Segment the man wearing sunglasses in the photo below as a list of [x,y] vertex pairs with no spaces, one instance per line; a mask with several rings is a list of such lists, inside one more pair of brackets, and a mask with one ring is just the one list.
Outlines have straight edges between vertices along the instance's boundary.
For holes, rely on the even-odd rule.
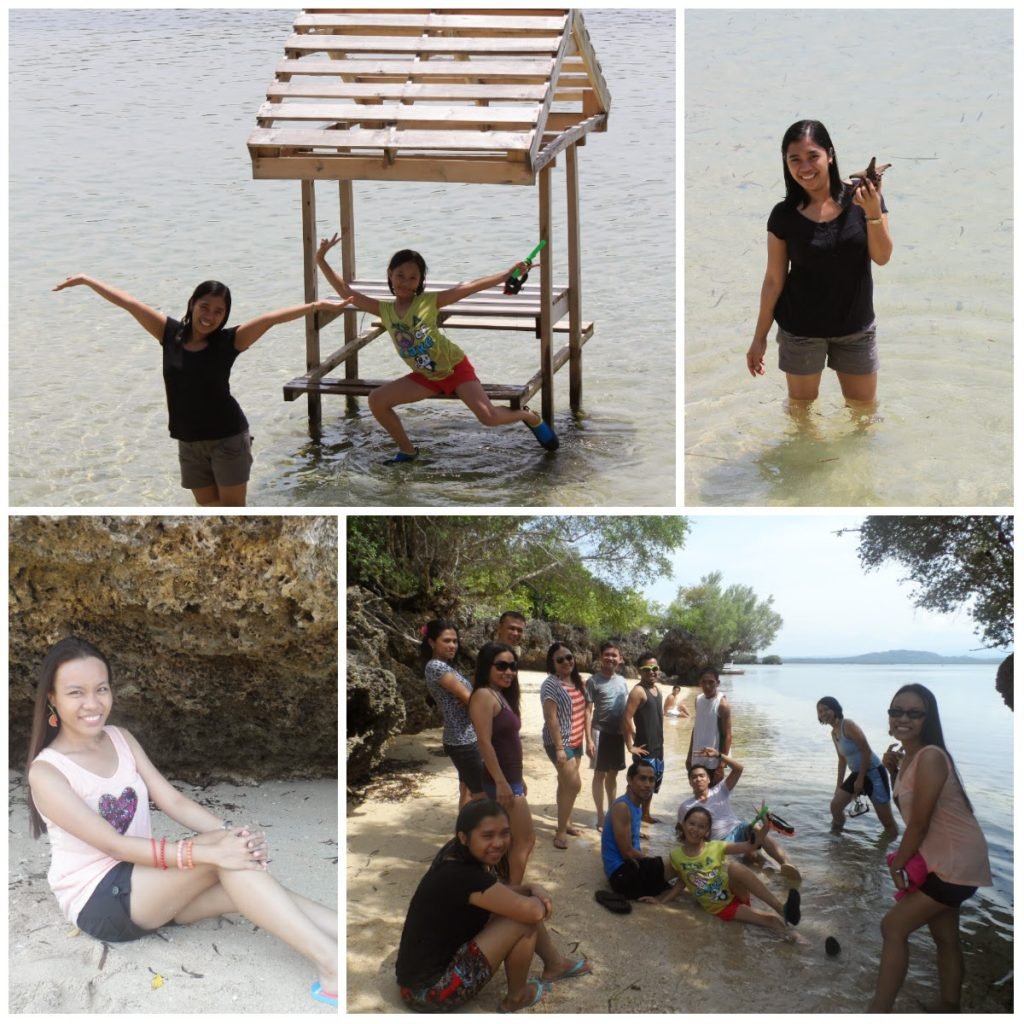
[[642,810],[642,822],[657,823],[658,819],[652,818],[650,809],[653,795],[659,792],[664,773],[664,745],[662,696],[657,686],[659,668],[656,656],[647,650],[638,657],[637,664],[640,676],[639,682],[629,693],[623,720],[626,749],[632,754],[633,763],[645,763],[654,769],[655,777],[653,789],[647,793]]
[[609,810],[615,801],[618,772],[625,769],[625,746],[623,732],[623,718],[628,692],[627,682],[617,671],[621,659],[619,646],[607,640],[600,647],[600,669],[592,674],[586,683],[586,701],[585,736],[588,751],[597,750],[591,766],[594,770],[592,793],[597,814],[596,826],[599,831],[603,829],[605,820],[604,799],[606,795]]

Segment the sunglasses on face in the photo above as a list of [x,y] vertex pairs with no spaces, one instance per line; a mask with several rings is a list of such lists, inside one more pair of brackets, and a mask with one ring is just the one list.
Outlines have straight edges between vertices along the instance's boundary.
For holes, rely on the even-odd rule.
[[574,655],[570,654],[558,656],[554,658],[555,663],[560,664],[574,661]]
[[906,718],[913,721],[922,720],[928,713],[915,709],[907,710],[899,708],[889,708],[887,713],[890,719]]
[[500,672],[517,672],[518,667],[516,661],[496,661],[492,663],[494,669]]
[[641,666],[639,669],[640,672],[648,672],[652,673],[657,672],[659,668],[656,664],[652,666]]

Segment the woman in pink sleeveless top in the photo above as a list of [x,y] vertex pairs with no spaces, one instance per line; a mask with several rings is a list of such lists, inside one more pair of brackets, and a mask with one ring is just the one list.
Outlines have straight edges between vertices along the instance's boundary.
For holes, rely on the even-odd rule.
[[[113,702],[109,664],[102,652],[87,642],[71,636],[53,646],[44,659],[39,678],[27,768],[30,825],[33,837],[49,833],[52,863],[47,877],[64,915],[86,933],[104,941],[128,941],[145,935],[169,923],[184,924],[237,911],[311,960],[320,976],[310,990],[315,999],[337,1006],[337,912],[284,889],[266,870],[267,846],[265,834],[227,823],[174,789],[149,760],[136,739],[125,729],[107,725]],[[149,802],[192,834],[183,839],[152,836]]]
[[895,740],[882,759],[895,780],[893,793],[906,826],[901,843],[889,863],[898,901],[880,922],[883,940],[876,990],[868,1012],[891,1012],[909,966],[909,935],[926,924],[936,944],[940,993],[939,1012],[959,1012],[963,973],[963,960],[959,935],[960,905],[976,892],[977,887],[991,884],[987,845],[958,774],[945,745],[936,700],[930,689],[913,683],[898,690],[888,710],[890,733]]

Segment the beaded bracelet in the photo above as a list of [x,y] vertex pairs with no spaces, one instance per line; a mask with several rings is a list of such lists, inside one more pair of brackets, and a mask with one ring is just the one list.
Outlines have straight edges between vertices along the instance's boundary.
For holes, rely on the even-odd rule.
[[187,840],[185,848],[186,864],[188,869],[193,869],[195,865],[193,861],[193,840]]
[[151,837],[151,842],[153,858],[153,865],[155,869],[159,867],[156,843],[155,837]]
[[179,839],[177,842],[177,866],[178,870],[183,870],[183,842],[185,841]]
[[162,869],[167,870],[168,866],[166,860],[166,835],[161,840],[161,844],[160,853]]

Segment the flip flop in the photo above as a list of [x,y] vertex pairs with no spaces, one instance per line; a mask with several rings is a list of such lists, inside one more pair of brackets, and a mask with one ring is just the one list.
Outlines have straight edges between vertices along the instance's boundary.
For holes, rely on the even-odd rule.
[[553,841],[554,848],[561,850],[568,850],[568,844],[567,840],[555,838]]
[[623,896],[614,892],[605,890],[600,890],[595,893],[595,898],[597,902],[614,913],[621,914],[627,914],[631,912],[632,907],[629,901]]
[[784,920],[789,924],[795,926],[801,921],[801,911],[800,906],[801,900],[799,891],[791,888],[784,906]]
[[795,882],[802,882],[802,877],[800,871],[792,864],[787,863],[780,866],[780,872],[783,877]]
[[535,1006],[543,997],[546,992],[550,990],[546,982],[538,978],[530,978],[527,982],[535,985],[535,995],[531,1001],[514,1010],[504,1008],[500,1002],[497,1008],[497,1013],[512,1013]]
[[323,990],[319,981],[312,983],[310,991],[311,996],[316,1000],[320,1002],[337,1008],[338,1004],[338,999],[337,994],[333,994],[328,993]]
[[566,829],[567,835],[576,837],[581,836],[585,833],[581,829],[571,826]]
[[402,464],[414,461],[418,458],[419,452],[417,448],[412,454],[399,450],[397,454],[390,458],[383,460],[384,465]]
[[592,973],[592,967],[585,958],[580,958],[577,962],[557,976],[550,979],[545,979],[547,983],[556,982],[563,980],[579,977]]

